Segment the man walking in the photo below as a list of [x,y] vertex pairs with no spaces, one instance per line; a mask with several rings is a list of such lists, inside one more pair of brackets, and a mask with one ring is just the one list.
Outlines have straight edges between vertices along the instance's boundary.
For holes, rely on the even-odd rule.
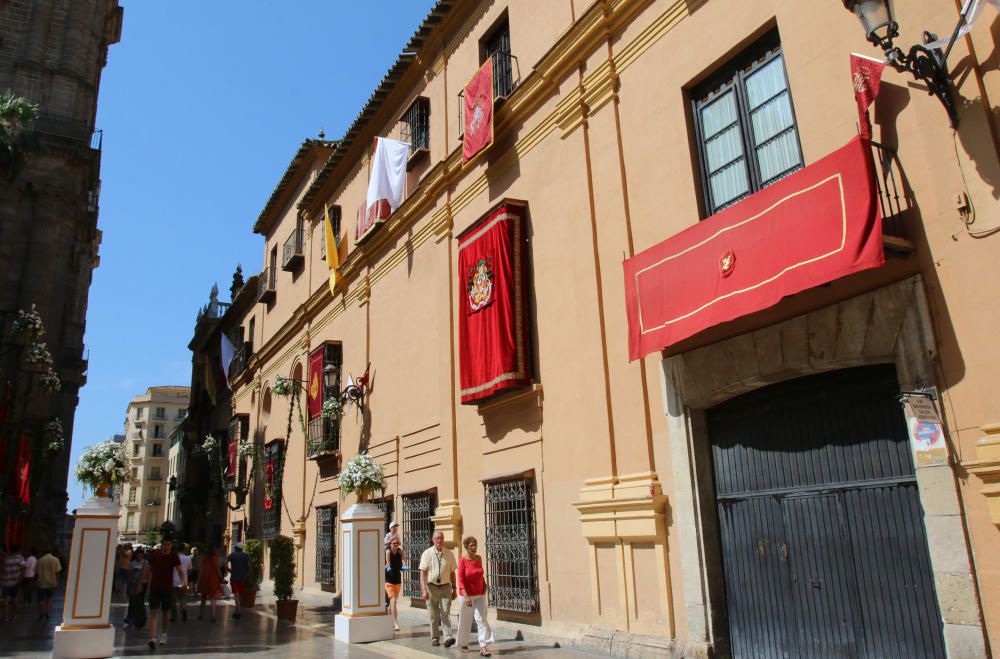
[[442,631],[444,636],[444,647],[450,647],[456,643],[451,630],[450,611],[451,603],[455,596],[454,576],[457,569],[457,564],[453,553],[444,546],[444,533],[436,530],[432,538],[433,545],[422,553],[419,567],[423,599],[429,602],[432,646],[440,646]]
[[13,619],[16,611],[18,588],[22,577],[25,560],[19,552],[19,546],[15,544],[10,547],[10,552],[5,557],[2,564],[2,572],[0,572],[0,588],[2,588],[3,602],[3,616],[0,622],[6,622]]
[[[150,552],[148,559],[150,570],[149,604],[150,612],[150,640],[148,644],[151,649],[155,649],[157,641],[161,646],[166,644],[168,627],[171,611],[173,607],[174,583],[174,576],[181,577],[181,562],[177,554],[174,550],[172,535],[165,534],[162,538],[160,548]],[[157,621],[162,617],[162,632],[157,637]]]
[[30,606],[35,591],[36,577],[36,567],[38,552],[36,548],[32,547],[24,559],[23,575],[21,584],[22,600],[23,604]]
[[242,598],[247,586],[247,579],[250,569],[250,559],[248,554],[243,551],[243,543],[239,541],[233,542],[233,552],[227,557],[226,562],[230,576],[230,584],[234,599],[236,609],[233,615],[234,618],[239,619],[241,615]]
[[52,601],[62,567],[58,559],[53,555],[50,548],[37,562],[35,567],[38,609],[39,613],[38,620],[49,619],[51,611]]
[[191,569],[192,561],[188,554],[188,548],[186,544],[181,544],[178,548],[178,557],[180,561],[180,576],[176,571],[173,575],[174,595],[174,605],[171,614],[171,622],[176,621],[178,608],[182,622],[186,623],[187,619],[186,602],[186,590],[188,585],[187,580]]

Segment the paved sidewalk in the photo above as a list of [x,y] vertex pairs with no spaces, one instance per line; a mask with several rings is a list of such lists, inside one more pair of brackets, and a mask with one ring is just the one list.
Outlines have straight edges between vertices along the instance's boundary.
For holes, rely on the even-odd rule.
[[[215,657],[341,657],[355,659],[368,659],[378,657],[477,657],[477,646],[473,644],[469,655],[461,654],[457,648],[432,647],[425,613],[414,610],[401,611],[400,622],[402,628],[391,641],[350,645],[333,639],[334,614],[330,606],[332,599],[328,594],[305,591],[296,595],[300,601],[296,623],[278,622],[274,614],[273,595],[265,595],[238,620],[232,617],[234,609],[231,601],[221,602],[216,623],[209,622],[207,610],[204,620],[197,620],[198,605],[192,598],[188,604],[188,622],[170,623],[167,644],[152,651],[148,648],[149,630],[120,629],[127,605],[118,601],[113,602],[111,620],[116,627],[116,656],[188,657],[192,655],[211,655]],[[51,621],[37,621],[36,608],[20,609],[14,621],[0,625],[0,656],[47,657],[51,654],[54,627],[61,621],[62,593],[55,603]],[[511,634],[497,634],[498,642],[491,648],[494,656],[510,656],[519,658],[576,657],[592,656],[556,647],[551,643],[519,640]]]

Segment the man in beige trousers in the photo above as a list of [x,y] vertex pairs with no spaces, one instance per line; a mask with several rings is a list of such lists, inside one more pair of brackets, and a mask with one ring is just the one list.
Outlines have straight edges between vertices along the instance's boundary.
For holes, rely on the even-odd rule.
[[454,576],[457,569],[457,564],[453,553],[444,546],[444,534],[440,531],[435,531],[432,538],[433,545],[422,553],[419,567],[422,592],[422,596],[428,603],[433,646],[440,646],[442,630],[444,634],[444,647],[451,647],[455,642],[451,629],[450,612],[451,603],[455,596],[455,585]]

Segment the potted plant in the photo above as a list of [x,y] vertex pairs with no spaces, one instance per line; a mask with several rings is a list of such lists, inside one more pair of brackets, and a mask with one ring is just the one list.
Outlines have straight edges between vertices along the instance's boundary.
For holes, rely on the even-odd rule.
[[245,550],[250,559],[252,579],[249,587],[243,596],[243,606],[254,606],[257,592],[263,579],[263,545],[261,541],[257,539],[248,539],[245,544]]
[[366,451],[354,456],[345,466],[338,479],[341,487],[341,492],[345,494],[356,493],[359,503],[366,503],[374,490],[385,491],[385,479],[383,473],[382,465],[372,459]]
[[280,535],[270,540],[270,571],[274,584],[274,590],[277,600],[276,604],[277,616],[279,620],[295,620],[297,611],[298,600],[292,598],[296,567],[295,562],[295,548],[293,539],[287,536]]
[[86,449],[80,459],[75,470],[75,475],[78,481],[87,486],[99,497],[108,497],[112,486],[123,484],[129,480],[129,462],[123,445],[109,440]]

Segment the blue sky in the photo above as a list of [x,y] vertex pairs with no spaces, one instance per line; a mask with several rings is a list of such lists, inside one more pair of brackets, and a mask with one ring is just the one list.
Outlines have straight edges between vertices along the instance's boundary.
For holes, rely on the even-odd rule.
[[[434,0],[297,0],[279,3],[256,0],[121,0],[125,10],[121,43],[111,46],[101,83],[96,126],[104,131],[99,227],[103,232],[100,266],[94,273],[87,316],[86,344],[90,355],[88,383],[81,391],[74,427],[71,471],[83,449],[121,431],[128,402],[150,386],[190,384],[191,353],[188,349],[198,308],[207,302],[211,286],[218,281],[221,299],[227,302],[232,273],[239,262],[247,274],[262,268],[262,239],[250,229],[302,140],[324,129],[328,140],[342,136],[432,6]],[[70,511],[82,502],[82,488],[71,476],[68,486]]]

